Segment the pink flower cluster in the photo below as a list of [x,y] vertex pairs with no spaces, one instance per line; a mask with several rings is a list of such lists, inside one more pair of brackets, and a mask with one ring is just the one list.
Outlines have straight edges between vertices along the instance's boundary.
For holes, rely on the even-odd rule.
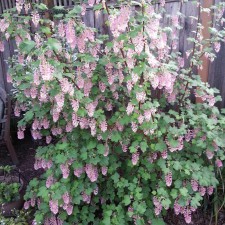
[[169,188],[172,184],[172,172],[170,172],[166,174],[165,177],[166,184]]
[[210,107],[214,106],[215,102],[215,97],[213,95],[205,93],[203,94],[202,92],[201,94],[196,91],[195,90],[195,95],[197,98],[201,98],[203,101],[207,101]]
[[63,225],[63,222],[59,217],[53,216],[50,218],[46,218],[44,222],[44,225]]
[[201,186],[199,185],[198,181],[197,181],[193,179],[191,180],[191,184],[193,191],[198,192],[199,192],[201,196],[203,196],[207,193],[208,195],[212,195],[213,193],[214,187],[212,186],[207,187]]
[[176,215],[182,214],[184,216],[185,220],[185,221],[187,224],[191,223],[192,219],[191,214],[196,211],[196,208],[195,208],[191,206],[189,206],[190,202],[188,202],[187,206],[184,207],[182,206],[178,203],[178,199],[176,199],[176,201],[174,203],[174,211]]
[[87,203],[88,204],[90,204],[91,200],[91,195],[87,195],[84,191],[82,194],[82,197],[83,201]]
[[50,200],[49,202],[49,206],[52,213],[55,215],[57,214],[59,209],[58,200]]
[[126,28],[127,28],[128,24],[131,14],[131,9],[129,7],[123,6],[122,5],[119,15],[110,15],[109,17],[109,21],[111,32],[112,32],[114,37],[118,37],[120,34],[121,33],[125,32]]
[[53,79],[54,67],[51,65],[49,63],[46,59],[47,58],[41,57],[41,62],[39,67],[40,73],[41,76],[44,81],[49,81]]
[[155,207],[155,215],[157,216],[161,213],[162,209],[162,205],[160,201],[157,197],[154,196],[153,199],[153,203]]
[[72,199],[68,192],[66,192],[62,195],[63,203],[64,201],[63,209],[66,210],[66,211],[68,215],[72,215],[73,210],[73,206],[71,202],[72,200]]
[[74,175],[79,178],[84,172],[84,168],[76,168],[78,169],[74,169]]
[[170,152],[181,151],[183,148],[183,136],[179,136],[177,140],[178,141],[178,145],[175,147],[171,146],[170,142],[166,139],[166,141],[165,139],[167,146],[168,144],[168,150],[169,148]]
[[32,14],[32,21],[35,27],[37,27],[39,23],[40,19],[40,16],[38,12],[34,11]]
[[62,174],[64,179],[67,179],[69,177],[70,171],[69,166],[66,162],[66,164],[61,164],[60,167]]
[[53,163],[51,160],[48,160],[48,161],[41,158],[35,158],[34,169],[36,170],[40,169],[44,169],[46,170],[51,168]]
[[87,175],[91,182],[93,182],[97,181],[98,177],[98,171],[97,167],[91,164],[87,164],[85,167],[85,171]]
[[54,184],[55,180],[53,176],[52,175],[48,176],[48,178],[46,180],[46,187],[49,188]]

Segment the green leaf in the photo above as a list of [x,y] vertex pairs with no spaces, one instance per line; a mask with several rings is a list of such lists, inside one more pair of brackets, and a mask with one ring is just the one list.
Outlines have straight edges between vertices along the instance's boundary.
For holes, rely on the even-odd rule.
[[165,223],[162,219],[158,218],[159,219],[152,219],[152,223],[150,224],[155,225],[165,225]]
[[51,34],[51,32],[50,28],[45,26],[46,27],[41,27],[41,32],[45,33],[46,34]]
[[155,145],[155,150],[163,152],[166,148],[167,150],[167,147],[165,143],[163,143],[165,142],[161,140],[160,142]]
[[48,8],[45,4],[41,3],[40,4],[36,4],[36,7],[41,10],[48,10]]
[[59,154],[55,156],[55,161],[57,164],[61,164],[66,162],[67,158],[65,155]]
[[105,148],[103,144],[98,144],[97,147],[99,155],[100,154],[104,154],[105,150]]
[[144,214],[146,210],[147,207],[145,202],[141,202],[143,203],[138,204],[137,208],[136,206],[136,211],[141,214]]
[[141,150],[144,152],[146,151],[148,147],[147,142],[141,142],[140,145]]
[[94,149],[96,147],[97,143],[96,141],[89,141],[87,147],[87,149],[91,150],[89,149]]
[[50,50],[51,48],[52,51],[56,51],[57,52],[61,50],[62,48],[61,44],[58,40],[53,38],[49,38],[47,42],[47,44]]
[[171,195],[173,199],[176,199],[178,195],[178,193],[177,189],[172,189],[171,193],[170,191],[170,195]]
[[102,4],[98,4],[93,6],[95,7],[92,9],[97,10],[101,10],[103,8]]
[[175,170],[181,170],[182,168],[182,166],[180,162],[179,161],[175,161],[173,167]]
[[32,120],[34,116],[34,115],[33,111],[28,111],[27,113],[26,111],[24,118],[27,122]]
[[186,197],[188,194],[188,189],[184,187],[180,189],[180,192],[182,196]]
[[113,176],[110,177],[113,179],[114,183],[118,183],[120,175],[116,172]]
[[125,206],[127,206],[131,203],[130,196],[129,195],[125,195],[124,198],[123,203],[124,201]]
[[119,132],[113,132],[111,138],[111,139],[113,142],[117,142],[122,139],[121,136]]
[[31,52],[31,51],[35,46],[36,45],[34,41],[26,40],[22,42],[19,46],[20,50],[25,53],[27,53]]
[[80,14],[82,10],[81,7],[82,6],[77,5],[75,6],[74,7],[72,10],[70,10],[68,14],[71,16],[72,15]]

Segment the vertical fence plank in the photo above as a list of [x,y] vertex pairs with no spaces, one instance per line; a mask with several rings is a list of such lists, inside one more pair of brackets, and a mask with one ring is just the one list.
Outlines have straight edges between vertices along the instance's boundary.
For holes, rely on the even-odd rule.
[[4,67],[4,63],[3,65],[4,59],[2,51],[0,54],[0,76],[1,74],[0,79],[0,87],[2,87],[5,91],[6,89],[5,84],[5,80],[3,75],[4,73],[3,69]]
[[57,0],[54,0],[54,5],[57,6]]
[[63,4],[64,6],[68,6],[67,1],[68,0],[64,0]]
[[0,13],[3,13],[3,8],[1,0],[0,3]]
[[2,6],[2,10],[4,13],[5,8],[5,4],[4,0],[1,1]]
[[9,9],[12,8],[12,4],[11,0],[8,0],[8,7]]
[[73,5],[73,1],[71,0],[69,0],[69,6],[72,6]]
[[11,0],[13,8],[14,6],[15,8],[15,0]]
[[2,0],[5,2],[5,9],[9,9],[9,5],[8,2],[10,1],[6,0]]
[[[219,90],[222,97],[222,101],[217,103],[217,106],[223,108],[221,107],[225,107],[225,78],[224,74],[225,68],[225,43],[223,42],[222,41],[220,50],[217,54],[216,53],[217,57],[211,64],[210,62],[209,73],[208,81],[210,85],[210,86],[215,87]],[[215,4],[217,4],[221,2],[221,0],[215,0]],[[223,26],[219,27],[215,27],[218,29],[223,29]],[[223,17],[225,20],[225,14],[224,12]]]

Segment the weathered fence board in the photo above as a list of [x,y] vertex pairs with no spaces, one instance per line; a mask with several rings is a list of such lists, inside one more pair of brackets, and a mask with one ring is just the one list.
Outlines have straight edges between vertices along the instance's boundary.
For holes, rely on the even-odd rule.
[[[217,58],[210,64],[209,73],[209,77],[208,81],[211,86],[214,87],[215,87],[220,90],[220,93],[222,97],[222,102],[218,102],[220,103],[216,104],[220,107],[225,107],[225,67],[225,43],[221,43],[221,48],[218,54],[217,53]],[[215,3],[217,3],[221,2],[221,0],[215,0]],[[224,12],[223,18],[225,18],[225,14]]]

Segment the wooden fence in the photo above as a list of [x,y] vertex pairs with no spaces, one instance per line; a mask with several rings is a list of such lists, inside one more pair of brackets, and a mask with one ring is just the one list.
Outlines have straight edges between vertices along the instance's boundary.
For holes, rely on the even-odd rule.
[[[192,43],[187,41],[187,37],[194,37],[194,30],[196,30],[196,26],[197,22],[188,17],[189,16],[197,17],[198,13],[198,10],[195,4],[190,0],[185,3],[181,3],[182,0],[166,0],[166,14],[174,15],[181,10],[187,17],[182,19],[181,24],[182,28],[178,35],[179,40],[179,44],[176,48],[184,55],[185,55],[186,50],[193,48]],[[221,92],[223,98],[223,102],[218,106],[225,107],[225,77],[223,74],[225,70],[225,45],[222,43],[221,49],[216,60],[211,64],[202,72],[204,77],[208,78],[209,83],[214,87],[218,88]],[[104,23],[106,15],[99,11],[95,11],[95,12],[91,9],[89,9],[83,19],[86,25],[97,28],[99,33],[106,34],[109,32],[108,28]],[[7,65],[6,60],[14,54],[15,44],[11,41],[5,43],[5,52],[0,54],[0,86],[4,87],[7,91],[11,87],[6,83]],[[16,0],[0,0],[0,13],[4,10],[15,6]],[[53,0],[55,6],[63,5],[69,7],[74,4],[73,0]],[[165,15],[161,24],[168,25],[169,20]],[[32,2],[39,2],[44,0],[32,0]],[[223,0],[215,0],[216,4],[217,3]],[[156,10],[159,5],[156,4],[155,6]],[[202,0],[204,4],[206,0]],[[213,1],[211,0],[207,0],[207,2]]]

